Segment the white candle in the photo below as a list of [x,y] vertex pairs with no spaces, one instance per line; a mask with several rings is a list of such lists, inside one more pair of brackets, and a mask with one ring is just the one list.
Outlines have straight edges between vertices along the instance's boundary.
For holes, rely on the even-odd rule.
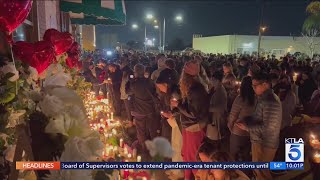
[[129,152],[128,157],[130,160],[132,157],[132,156]]
[[137,156],[137,162],[141,162],[141,156]]
[[143,177],[142,180],[147,180],[147,178],[145,177]]
[[137,149],[133,149],[132,155],[134,159],[135,157],[136,159],[137,153]]
[[124,150],[124,154],[127,155],[128,153],[128,149],[126,147]]
[[123,145],[123,139],[121,137],[120,142],[120,146],[122,149]]
[[111,120],[113,120],[113,112],[111,112]]

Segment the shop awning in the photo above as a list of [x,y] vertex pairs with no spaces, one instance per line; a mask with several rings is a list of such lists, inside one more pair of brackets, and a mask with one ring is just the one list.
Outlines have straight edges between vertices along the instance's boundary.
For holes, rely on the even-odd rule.
[[60,5],[61,7],[61,11],[70,13],[71,23],[74,24],[97,25],[101,24],[102,25],[126,25],[126,13],[124,0],[62,0]]

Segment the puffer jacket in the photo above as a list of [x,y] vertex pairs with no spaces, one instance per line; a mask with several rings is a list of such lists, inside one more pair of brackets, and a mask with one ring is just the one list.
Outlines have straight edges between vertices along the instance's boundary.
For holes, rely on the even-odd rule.
[[254,143],[262,144],[262,146],[275,149],[278,148],[279,142],[279,135],[281,127],[282,119],[282,105],[278,96],[274,93],[272,89],[269,89],[257,98],[257,102],[254,114],[252,119],[246,119],[248,128],[249,129],[251,142]]

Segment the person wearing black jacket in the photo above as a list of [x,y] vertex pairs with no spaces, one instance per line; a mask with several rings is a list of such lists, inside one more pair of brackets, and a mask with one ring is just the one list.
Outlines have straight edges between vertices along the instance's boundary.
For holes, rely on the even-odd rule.
[[[205,127],[207,126],[209,119],[209,109],[210,99],[204,84],[200,82],[202,82],[202,78],[199,77],[200,70],[200,66],[197,62],[189,61],[184,66],[180,81],[180,89],[182,100],[171,99],[171,106],[176,107],[179,111],[181,115],[182,136],[183,138],[182,152],[183,162],[197,162],[196,154],[205,136]],[[185,179],[190,179],[196,174],[197,170],[189,170],[185,170]]]
[[112,100],[114,109],[115,111],[115,116],[121,116],[121,105],[120,92],[120,88],[122,80],[122,73],[119,66],[115,64],[110,64],[108,67],[109,71],[108,78],[108,83],[110,83],[109,88],[110,86]]
[[121,97],[120,97],[123,102],[124,103],[127,116],[127,120],[131,123],[132,126],[133,120],[133,116],[132,118],[130,110],[129,97],[127,93],[126,95],[125,89],[126,83],[131,79],[129,78],[133,78],[133,72],[129,66],[128,60],[125,58],[123,58],[121,63],[121,67],[122,77],[121,85],[120,89]]
[[[181,135],[182,130],[180,121],[180,117],[181,117],[179,112],[173,110],[170,104],[170,99],[181,99],[180,91],[178,85],[178,80],[177,82],[178,77],[177,72],[173,69],[168,68],[161,71],[156,81],[156,85],[159,90],[160,100],[161,104],[162,126],[161,130],[162,134],[161,135],[171,141],[171,145],[175,153],[172,157],[172,162],[181,162],[182,160],[181,152],[182,144],[182,133]],[[166,173],[173,178],[169,179],[175,178],[176,179],[185,177],[182,170],[172,170]]]
[[133,116],[134,116],[137,133],[137,137],[140,145],[141,145],[143,153],[148,153],[145,145],[145,140],[151,140],[156,137],[160,134],[160,119],[156,117],[160,115],[156,113],[156,103],[158,103],[156,97],[156,89],[154,84],[151,79],[146,79],[144,76],[145,67],[141,64],[134,65],[134,79],[130,79],[126,86],[126,93],[132,98],[133,102],[133,106],[131,110]]

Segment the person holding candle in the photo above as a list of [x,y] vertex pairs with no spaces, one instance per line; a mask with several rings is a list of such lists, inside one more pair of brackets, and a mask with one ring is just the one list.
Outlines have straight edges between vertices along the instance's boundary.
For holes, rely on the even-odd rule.
[[[210,103],[209,101],[210,99],[205,86],[201,81],[199,75],[200,69],[200,65],[196,62],[190,61],[185,64],[180,80],[180,84],[181,100],[171,100],[171,106],[176,107],[179,111],[181,115],[182,135],[183,139],[182,150],[182,157],[185,162],[196,162],[196,155],[197,151],[201,144],[205,136],[205,128],[207,125],[209,120],[208,116],[209,116],[208,108]],[[185,179],[188,180],[192,178],[196,173],[197,170],[185,170]]]
[[232,106],[231,112],[230,112],[228,120],[228,127],[231,132],[230,139],[230,153],[233,159],[240,161],[251,161],[250,152],[250,148],[251,144],[249,134],[247,131],[241,129],[235,125],[237,121],[242,119],[253,114],[256,101],[255,93],[252,87],[252,81],[251,77],[247,76],[243,78],[240,89],[240,94],[236,98]]
[[[257,96],[257,103],[255,107],[255,110],[252,116],[247,117],[236,123],[237,126],[241,129],[249,131],[250,135],[250,139],[252,144],[252,162],[269,162],[273,161],[276,152],[279,144],[279,136],[281,127],[282,119],[282,108],[281,101],[271,88],[271,82],[269,76],[265,73],[258,73],[252,77],[252,86]],[[273,179],[269,170],[254,170],[257,179]]]
[[[179,120],[181,114],[173,112],[170,103],[171,99],[175,98],[175,100],[180,99],[180,92],[177,83],[177,71],[168,68],[161,71],[159,76],[156,81],[156,85],[159,90],[160,94],[160,99],[162,106],[162,111],[161,115],[164,117],[162,123],[162,136],[166,138],[171,141],[172,147],[175,153],[172,158],[172,162],[182,162],[181,151],[182,144],[181,125]],[[184,178],[183,171],[179,170],[172,170],[168,172],[168,174],[177,178]]]
[[109,64],[108,68],[109,72],[107,78],[108,76],[108,80],[105,81],[110,84],[109,85],[109,86],[112,99],[113,105],[115,112],[115,116],[121,116],[121,107],[120,90],[122,78],[122,73],[120,69],[120,66],[116,64]]

